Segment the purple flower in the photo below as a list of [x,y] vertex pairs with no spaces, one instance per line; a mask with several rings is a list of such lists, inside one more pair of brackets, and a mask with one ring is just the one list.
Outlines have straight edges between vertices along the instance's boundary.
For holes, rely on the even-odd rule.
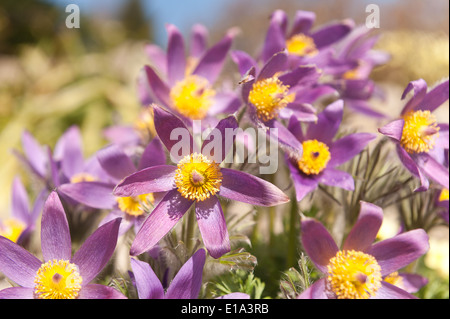
[[16,177],[13,182],[12,188],[11,217],[0,221],[0,235],[18,244],[23,245],[27,240],[32,232],[35,228],[35,224],[41,213],[45,198],[47,195],[47,190],[42,190],[38,195],[31,210],[27,192],[20,179]]
[[316,29],[317,30],[311,30],[315,22],[316,17],[314,12],[304,11],[297,11],[291,28],[288,32],[287,28],[288,20],[285,12],[281,10],[276,10],[271,17],[270,23],[263,46],[261,57],[265,63],[276,53],[286,49],[289,54],[289,64],[294,67],[299,65],[314,64],[320,68],[327,66],[331,59],[332,55],[332,45],[344,38],[352,29],[355,24],[349,20],[329,24]]
[[[427,252],[429,247],[427,234],[424,230],[418,229],[399,234],[392,238],[373,243],[375,239],[382,222],[383,213],[380,207],[362,201],[360,213],[357,221],[345,240],[340,251],[330,234],[321,223],[311,218],[303,218],[301,226],[303,247],[318,270],[323,273],[324,277],[318,280],[300,295],[299,299],[365,299],[369,298],[376,299],[407,299],[416,297],[406,291],[390,283],[393,275],[397,270],[406,266]],[[421,285],[423,281],[412,285]]]
[[184,38],[175,25],[167,24],[168,44],[166,55],[153,45],[147,46],[147,51],[156,64],[156,68],[151,66],[145,66],[143,70],[154,101],[166,107],[189,123],[193,120],[202,120],[206,121],[221,113],[232,113],[240,106],[240,102],[235,93],[229,90],[217,92],[213,87],[222,70],[235,34],[235,30],[230,30],[225,37],[210,48],[206,49],[206,30],[198,26],[194,29],[194,34],[191,45],[191,55],[186,58]]
[[[223,212],[217,195],[254,205],[265,206],[271,206],[286,203],[289,199],[282,191],[270,183],[246,173],[226,168],[220,168],[219,164],[222,162],[233,143],[225,143],[225,129],[237,129],[237,122],[235,116],[230,116],[220,121],[216,128],[212,130],[209,136],[205,139],[200,152],[196,152],[193,139],[181,120],[172,114],[156,106],[154,110],[155,120],[155,127],[159,137],[168,150],[174,152],[172,148],[175,144],[180,143],[170,138],[172,133],[177,129],[187,133],[189,152],[178,162],[177,166],[167,165],[159,165],[141,170],[127,177],[116,186],[114,192],[115,196],[136,196],[142,194],[158,192],[168,192],[153,210],[140,229],[130,249],[130,255],[138,255],[150,249],[173,228],[194,203],[199,228],[205,245],[209,252],[215,259],[230,251],[230,242]],[[220,134],[221,139],[221,154],[214,154],[215,161],[210,158],[211,154],[203,154],[211,147],[210,143],[218,143],[215,139],[216,133]]]
[[303,151],[301,158],[294,157],[287,151],[287,162],[289,167],[296,191],[297,201],[302,200],[306,195],[314,190],[318,187],[319,183],[331,186],[339,187],[348,190],[354,190],[354,181],[351,175],[346,172],[336,169],[336,167],[350,160],[364,149],[370,141],[377,137],[373,134],[365,133],[359,133],[351,134],[334,141],[332,141],[339,128],[343,115],[343,101],[339,100],[327,106],[318,116],[318,121],[315,123],[310,123],[304,134],[299,121],[292,116],[288,128],[297,141],[302,145]]
[[126,297],[111,287],[90,283],[104,267],[114,252],[117,240],[117,234],[120,222],[118,218],[97,229],[72,256],[71,239],[67,219],[61,202],[56,192],[51,192],[44,206],[41,225],[41,245],[44,262],[39,259],[20,246],[5,238],[0,236],[0,271],[19,286],[3,289],[0,293],[0,299],[8,298],[31,299],[118,299]]
[[[132,268],[139,299],[197,299],[202,285],[202,275],[206,257],[204,249],[200,249],[181,267],[165,292],[163,287],[160,281],[148,263],[132,258],[131,263]],[[246,294],[240,293],[234,293],[221,297],[224,298],[247,299],[250,297]]]
[[292,70],[288,70],[288,55],[286,51],[279,52],[272,56],[260,69],[255,61],[243,51],[234,51],[231,55],[244,77],[242,84],[242,98],[249,107],[248,112],[253,123],[257,126],[268,128],[274,128],[278,130],[277,137],[278,141],[282,146],[301,151],[301,146],[283,124],[281,120],[294,116],[303,121],[315,121],[317,117],[312,103],[320,97],[335,91],[331,87],[317,86],[316,84],[320,74],[314,66],[301,66]]
[[393,121],[379,129],[379,132],[393,140],[396,144],[396,150],[400,160],[406,169],[414,176],[420,179],[421,186],[415,191],[423,191],[429,188],[429,178],[448,190],[449,186],[449,174],[448,170],[444,165],[446,153],[448,153],[449,145],[449,129],[448,124],[439,124],[432,112],[449,99],[449,83],[448,79],[439,84],[432,89],[428,91],[426,82],[421,79],[410,82],[402,96],[403,100],[412,89],[414,94],[410,100],[406,103],[400,115],[401,118]]

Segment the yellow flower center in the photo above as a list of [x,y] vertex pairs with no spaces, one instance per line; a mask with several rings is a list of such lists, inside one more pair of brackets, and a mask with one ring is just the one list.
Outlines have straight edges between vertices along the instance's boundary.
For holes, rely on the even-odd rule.
[[134,128],[138,133],[142,140],[146,141],[150,139],[151,137],[156,135],[156,132],[154,126],[153,112],[151,107],[148,107],[141,111],[138,118],[134,123]]
[[448,201],[449,199],[449,189],[444,189],[446,188],[442,189],[439,197],[439,201]]
[[80,173],[78,173],[72,176],[70,180],[71,183],[88,182],[92,182],[98,180],[93,176],[88,173],[82,172]]
[[331,289],[336,295],[338,299],[367,299],[374,295],[381,286],[381,268],[373,256],[358,251],[350,250],[344,250],[337,253],[335,257],[331,258],[328,267],[327,283]]
[[183,197],[192,200],[202,201],[217,193],[219,191],[222,181],[222,176],[219,165],[213,161],[210,160],[202,154],[195,153],[185,156],[178,164],[175,177],[175,185]]
[[117,197],[116,200],[118,204],[120,210],[131,216],[139,216],[145,213],[145,206],[149,203],[154,204],[154,198],[152,193],[148,194],[144,194],[136,196],[126,197]]
[[296,34],[286,41],[286,48],[290,54],[293,54],[299,56],[307,56],[311,57],[315,56],[318,52],[314,40],[310,37],[303,34]]
[[34,282],[35,283],[34,292],[36,298],[41,299],[74,299],[78,297],[78,294],[81,288],[82,278],[79,273],[78,268],[75,264],[73,264],[66,260],[54,260],[56,259],[43,264],[39,269],[36,274]]
[[330,159],[330,154],[329,149],[327,145],[314,139],[315,140],[307,140],[302,143],[303,148],[303,152],[302,157],[298,162],[298,166],[300,170],[304,173],[308,175],[316,175],[323,171],[326,167]]
[[268,121],[278,116],[278,112],[294,100],[295,94],[293,93],[289,94],[289,86],[285,85],[279,80],[277,76],[276,76],[258,81],[253,84],[252,89],[249,94],[249,100],[256,108],[258,118],[263,121]]
[[400,142],[403,148],[409,153],[416,153],[427,152],[434,147],[435,140],[438,136],[439,127],[437,125],[435,116],[428,110],[424,111],[420,110],[414,112],[412,111],[407,113],[404,117],[404,125],[401,140]]
[[4,220],[1,224],[0,222],[0,236],[2,236],[12,241],[17,243],[17,241],[20,236],[24,230],[26,226],[24,223],[16,219],[12,218]]
[[209,109],[213,103],[213,99],[215,95],[215,91],[211,89],[208,80],[197,75],[189,75],[182,80],[176,83],[170,92],[170,96],[177,111],[181,114],[192,119],[201,119],[205,117]]
[[400,274],[398,272],[394,272],[390,274],[383,279],[384,281],[389,283],[398,287],[401,287],[402,281],[402,277],[398,275]]

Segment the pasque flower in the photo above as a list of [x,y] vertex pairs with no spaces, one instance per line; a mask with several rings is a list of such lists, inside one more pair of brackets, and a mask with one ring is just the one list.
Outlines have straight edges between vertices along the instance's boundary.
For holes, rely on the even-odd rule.
[[[216,127],[205,140],[200,150],[197,151],[192,137],[182,121],[171,113],[154,105],[155,127],[159,137],[168,150],[173,152],[172,147],[179,142],[170,138],[173,130],[180,129],[188,135],[188,154],[180,154],[184,157],[178,162],[177,166],[169,165],[159,165],[141,170],[127,177],[116,186],[114,192],[115,196],[137,196],[142,194],[158,192],[168,192],[153,210],[138,232],[130,250],[130,255],[138,255],[150,249],[171,230],[195,202],[195,211],[200,231],[205,245],[209,252],[214,258],[218,258],[230,250],[230,245],[224,215],[219,200],[218,195],[234,200],[261,206],[271,206],[285,203],[290,200],[282,191],[272,184],[250,174],[227,168],[221,168],[220,165],[233,143],[225,143],[226,129],[234,130],[238,126],[235,116],[230,116],[220,121]],[[220,134],[221,154],[202,154],[212,145],[208,143],[215,143],[216,133]]]
[[439,124],[436,117],[431,113],[449,99],[449,83],[448,79],[437,85],[428,92],[427,83],[422,79],[414,81],[410,82],[402,95],[403,100],[412,89],[414,94],[401,111],[400,118],[391,122],[379,129],[379,132],[393,140],[396,144],[396,149],[400,160],[406,169],[414,176],[420,179],[421,184],[417,191],[427,190],[429,187],[429,178],[449,190],[449,174],[448,169],[444,165],[446,153],[449,148],[449,129],[448,124]]
[[328,231],[319,221],[311,218],[303,218],[301,225],[302,234],[301,238],[304,249],[318,270],[323,273],[324,277],[318,280],[300,295],[300,299],[401,299],[415,298],[415,296],[392,284],[396,271],[406,266],[427,252],[429,247],[428,236],[424,230],[416,229],[400,234],[388,239],[373,243],[381,225],[383,217],[383,212],[380,207],[366,202],[361,202],[361,207],[358,219],[343,243],[342,250],[338,247]]
[[354,190],[354,181],[351,175],[344,171],[336,169],[336,167],[350,160],[364,149],[370,141],[377,137],[373,134],[365,133],[360,133],[350,134],[339,139],[332,141],[339,128],[343,114],[343,100],[337,100],[329,105],[318,115],[318,119],[316,123],[309,123],[306,133],[303,132],[301,124],[295,117],[291,118],[288,128],[297,141],[302,144],[303,152],[302,157],[298,158],[286,152],[286,159],[296,191],[297,201],[302,200],[306,195],[314,190],[318,187],[319,183],[342,188],[348,190]]
[[36,198],[31,210],[27,192],[19,177],[14,177],[12,188],[11,209],[11,215],[10,217],[0,221],[0,235],[18,244],[24,243],[35,228],[35,224],[40,215],[46,197],[48,192],[45,189],[40,192]]
[[[148,263],[132,258],[131,259],[131,266],[133,271],[132,275],[137,289],[139,299],[197,299],[202,285],[203,270],[206,257],[204,249],[200,249],[194,253],[180,269],[174,277],[166,291],[158,278]],[[220,297],[223,298],[247,299],[250,297],[246,294],[240,293],[233,293]]]
[[99,228],[87,238],[83,244],[72,257],[71,239],[68,222],[61,202],[56,192],[52,191],[45,203],[41,223],[41,246],[44,263],[22,247],[0,235],[0,271],[19,286],[4,289],[0,291],[0,298],[41,299],[117,299],[126,297],[113,288],[98,284],[90,283],[105,266],[115,250],[120,219],[116,219]]

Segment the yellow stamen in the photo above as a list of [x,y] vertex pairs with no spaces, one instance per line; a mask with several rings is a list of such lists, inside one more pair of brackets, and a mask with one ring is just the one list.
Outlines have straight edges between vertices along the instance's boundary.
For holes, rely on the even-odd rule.
[[312,57],[318,54],[318,51],[314,42],[312,38],[303,34],[296,34],[286,41],[286,48],[290,54],[293,54],[299,56],[307,56]]
[[439,197],[439,201],[448,201],[449,199],[449,189],[445,189],[444,187],[441,192]]
[[17,241],[24,230],[26,226],[24,223],[16,219],[12,218],[4,220],[1,224],[0,222],[0,236],[2,236],[12,241],[17,243]]
[[258,118],[263,121],[268,121],[278,116],[278,112],[285,107],[295,99],[295,94],[293,93],[289,94],[289,86],[283,84],[276,75],[275,77],[268,78],[258,81],[253,84],[252,89],[249,94],[249,100],[256,108]]
[[88,173],[82,172],[80,173],[78,173],[72,176],[70,180],[71,183],[88,182],[96,181],[97,179],[93,176]]
[[398,287],[401,287],[402,281],[402,277],[398,275],[400,274],[398,272],[394,272],[390,274],[383,279],[384,281],[389,283]]
[[327,145],[314,139],[315,140],[307,140],[302,143],[303,148],[303,152],[302,157],[298,162],[298,166],[300,170],[304,173],[308,175],[316,175],[323,171],[326,167],[330,159],[330,154],[329,149]]
[[117,197],[116,200],[118,204],[120,210],[131,216],[138,216],[143,215],[145,211],[144,206],[148,203],[154,204],[154,198],[152,193],[129,197]]
[[154,123],[152,107],[149,107],[142,110],[134,124],[134,128],[138,133],[140,136],[142,140],[147,141],[151,139],[151,137],[156,135],[156,131],[154,125]]
[[213,99],[215,95],[215,91],[210,88],[210,84],[207,79],[197,75],[189,75],[182,80],[176,83],[170,92],[170,96],[174,105],[174,106],[179,113],[191,119],[201,119],[205,117],[209,109],[213,103]]
[[403,148],[409,153],[416,153],[427,152],[434,147],[435,141],[438,136],[439,127],[437,125],[435,116],[428,110],[424,111],[420,110],[418,111],[409,111],[404,117],[404,125],[401,140],[400,142]]
[[327,282],[331,290],[334,292],[338,299],[367,299],[374,295],[381,286],[381,268],[373,256],[358,251],[350,250],[346,250],[337,252],[335,257],[331,258],[328,267],[328,271]]
[[219,165],[213,161],[210,160],[201,154],[195,153],[185,156],[178,164],[178,169],[176,170],[175,183],[182,196],[188,199],[193,200],[202,201],[217,193],[219,191],[222,181],[222,176]]
[[35,297],[39,299],[74,299],[78,297],[78,294],[81,288],[82,278],[79,273],[78,267],[66,260],[54,260],[43,263],[37,272],[34,281],[35,285],[34,290]]

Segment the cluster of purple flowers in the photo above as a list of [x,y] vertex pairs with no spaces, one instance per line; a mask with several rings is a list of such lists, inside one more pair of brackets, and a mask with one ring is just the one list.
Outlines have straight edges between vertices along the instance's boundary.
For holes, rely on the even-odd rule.
[[[97,277],[110,260],[118,244],[128,246],[128,241],[118,242],[119,237],[131,234],[132,241],[129,247],[129,275],[140,299],[197,298],[201,289],[206,258],[219,259],[232,250],[222,199],[267,207],[289,204],[290,198],[299,202],[322,185],[350,192],[355,190],[354,177],[342,167],[384,134],[392,140],[401,163],[421,183],[415,192],[426,192],[431,186],[447,190],[447,197],[439,201],[448,222],[448,124],[438,124],[432,112],[449,99],[448,79],[429,90],[423,79],[409,82],[402,99],[412,90],[413,94],[398,117],[393,118],[372,108],[369,101],[380,91],[370,78],[371,69],[388,61],[388,55],[372,49],[378,38],[371,30],[347,20],[316,27],[314,12],[297,11],[290,27],[286,12],[277,9],[271,16],[265,39],[257,56],[231,48],[237,32],[231,28],[220,41],[208,47],[208,31],[198,24],[192,28],[189,54],[182,33],[173,25],[167,25],[168,43],[166,52],[152,43],[144,48],[150,60],[138,76],[138,90],[143,112],[138,126],[113,126],[104,131],[109,144],[88,159],[84,159],[80,131],[74,126],[69,128],[52,148],[39,144],[28,131],[22,135],[23,152],[15,151],[16,156],[43,186],[30,211],[26,190],[18,178],[13,183],[12,217],[17,224],[0,222],[0,272],[14,282],[14,286],[0,291],[0,298],[128,298],[125,294],[110,286],[94,283]],[[423,229],[405,231],[392,238],[374,243],[383,218],[382,208],[362,200],[359,216],[340,249],[324,225],[312,217],[301,217],[301,243],[305,252],[323,276],[297,297],[306,298],[415,298],[412,294],[427,282],[422,276],[396,272],[427,253],[429,237]],[[223,163],[235,143],[244,142],[242,135],[235,135],[231,144],[225,141],[226,131],[245,126],[274,131],[294,189],[282,190],[263,175],[257,176]],[[201,236],[170,283],[158,276],[150,264],[139,257],[159,249],[163,240],[181,221],[185,215],[195,216]],[[92,232],[73,253],[70,220],[83,211],[93,214],[107,212]],[[388,123],[375,132],[360,132],[344,135],[340,128],[347,110]],[[178,129],[188,132],[187,150],[178,162],[172,163],[169,156],[178,142],[173,133]],[[42,261],[25,248],[40,216]],[[220,80],[227,57],[233,60],[242,80],[236,85]],[[210,134],[199,144],[193,132],[209,130]],[[222,298],[250,298],[247,294],[235,292]],[[210,154],[212,143],[220,145],[220,154]]]

